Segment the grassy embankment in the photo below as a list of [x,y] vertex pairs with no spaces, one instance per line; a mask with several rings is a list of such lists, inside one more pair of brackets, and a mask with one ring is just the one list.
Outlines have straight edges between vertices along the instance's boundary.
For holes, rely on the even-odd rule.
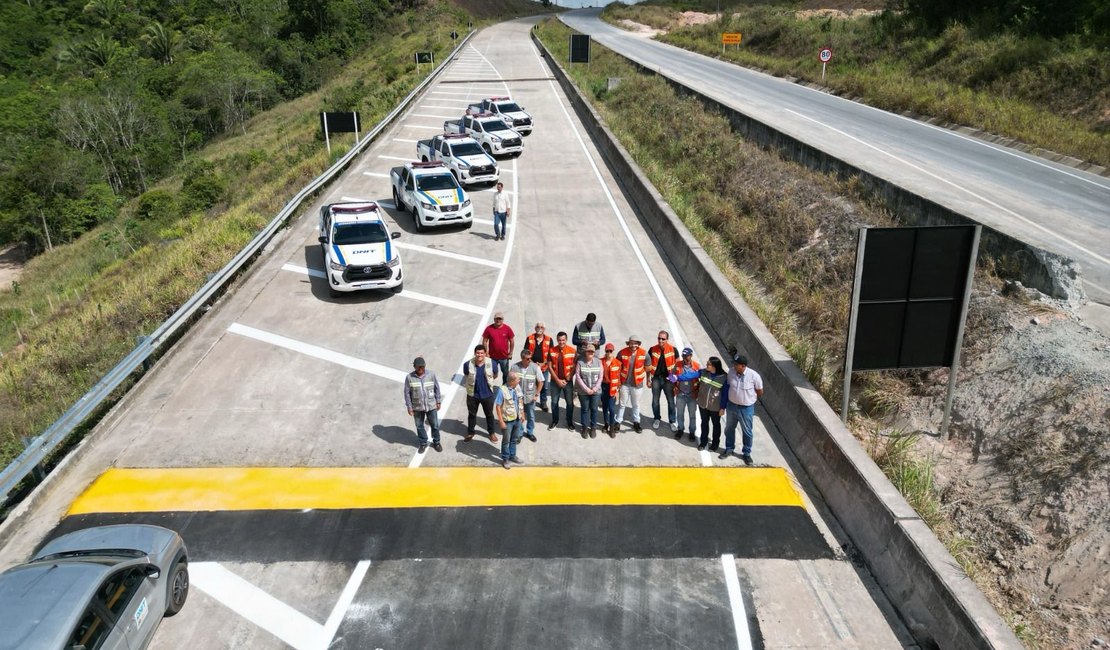
[[[658,40],[781,76],[822,84],[834,93],[857,98],[879,108],[935,118],[945,123],[968,126],[1110,168],[1110,64],[1104,52],[1073,40],[1057,40],[1001,34],[984,37],[956,24],[934,38],[918,35],[896,15],[880,15],[848,19],[824,17],[799,18],[793,9],[776,6],[739,6],[724,12],[724,21],[679,27],[679,11],[664,3],[610,6],[602,13],[605,19],[616,24],[626,19],[669,31]],[[823,83],[817,53],[821,46],[830,46],[835,54]],[[721,32],[742,32],[743,46],[722,52]],[[682,8],[714,12],[715,3],[686,1]]]
[[[229,137],[204,149],[190,166],[198,180],[191,187],[184,171],[159,183],[153,191],[124,207],[120,219],[100,226],[75,242],[32,259],[13,288],[0,294],[0,467],[23,450],[22,440],[40,434],[135,346],[137,338],[152,331],[203,285],[209,275],[222,267],[275,215],[294,193],[345,153],[354,140],[350,134],[332,138],[332,156],[327,155],[318,126],[318,111],[359,108],[364,124],[375,124],[428,73],[427,66],[418,74],[411,60],[415,50],[434,50],[437,61],[451,49],[450,30],[464,31],[470,16],[451,4],[438,2],[413,13],[394,17],[381,31],[382,37],[319,91],[278,106],[251,120],[245,134]],[[220,194],[218,204],[205,211],[188,211],[191,192]],[[503,0],[490,15],[497,16],[514,9]],[[517,14],[528,13],[530,3],[512,0]]]
[[[591,66],[572,66],[571,75],[639,165],[725,275],[830,404],[839,402],[843,335],[846,330],[858,226],[896,226],[894,219],[882,207],[862,196],[855,183],[822,175],[765,151],[732,132],[726,118],[708,111],[696,99],[678,96],[662,78],[638,72],[626,60],[595,44]],[[853,418],[853,427],[875,459],[971,576],[978,574],[972,548],[949,524],[933,484],[932,462],[911,455],[912,435],[877,435],[878,424],[863,418]],[[559,61],[566,61],[569,29],[552,19],[540,25],[540,36]],[[882,416],[888,379],[878,372],[857,377],[869,393],[875,416]],[[606,79],[619,76],[621,84],[609,92]],[[682,138],[671,137],[681,128]]]

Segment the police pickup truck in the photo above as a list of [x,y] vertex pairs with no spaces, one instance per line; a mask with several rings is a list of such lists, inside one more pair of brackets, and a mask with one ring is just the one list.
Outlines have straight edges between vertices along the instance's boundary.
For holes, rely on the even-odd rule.
[[463,117],[457,120],[449,120],[444,122],[444,132],[449,133],[460,133],[467,134],[480,143],[485,151],[492,155],[502,155],[509,154],[519,156],[523,151],[523,139],[521,135],[506,124],[502,117],[490,113],[472,112],[468,111]]
[[335,297],[341,293],[363,290],[390,288],[396,293],[402,290],[403,270],[398,248],[390,244],[391,240],[400,236],[399,232],[389,233],[378,205],[372,202],[346,202],[326,205],[321,209],[318,240],[322,248],[329,295]]
[[428,227],[461,224],[468,228],[472,225],[473,209],[471,202],[459,182],[442,161],[429,162],[414,162],[391,169],[391,176],[393,199],[398,210],[411,212],[417,232],[422,232]]
[[499,116],[516,131],[526,136],[532,132],[533,126],[533,119],[525,110],[509,97],[505,96],[487,98],[478,103],[469,105],[468,110],[491,113]]
[[461,184],[466,185],[481,183],[496,183],[499,179],[499,169],[496,160],[484,151],[477,141],[465,134],[445,134],[417,142],[417,155],[423,162],[440,161],[446,165]]

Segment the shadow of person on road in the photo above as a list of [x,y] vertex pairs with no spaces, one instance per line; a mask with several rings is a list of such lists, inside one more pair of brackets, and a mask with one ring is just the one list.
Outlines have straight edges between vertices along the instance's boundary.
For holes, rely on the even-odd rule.
[[401,444],[413,447],[418,447],[419,441],[414,429],[397,426],[386,426],[378,424],[372,426],[372,433],[387,443],[392,444]]

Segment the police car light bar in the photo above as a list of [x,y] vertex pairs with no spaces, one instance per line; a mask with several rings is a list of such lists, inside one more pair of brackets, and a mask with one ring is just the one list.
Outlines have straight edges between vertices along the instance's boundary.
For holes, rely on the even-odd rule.
[[366,202],[364,203],[336,204],[331,205],[331,211],[334,213],[344,213],[348,214],[375,211],[379,210],[377,203],[373,202]]
[[493,101],[491,102],[502,101],[510,101],[512,97],[505,96],[501,96],[503,97],[491,97],[486,101]]
[[410,165],[414,168],[428,168],[445,167],[444,163],[441,161],[417,162],[413,161]]
[[447,133],[445,132],[442,137],[445,139],[468,139],[471,137],[467,134],[459,133]]

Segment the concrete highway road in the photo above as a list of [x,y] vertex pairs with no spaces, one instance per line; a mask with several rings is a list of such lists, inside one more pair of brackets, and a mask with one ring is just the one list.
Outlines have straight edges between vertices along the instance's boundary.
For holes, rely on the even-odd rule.
[[[602,21],[596,8],[560,14],[565,24],[632,60],[815,147],[1001,232],[1076,260],[1081,268],[1084,288],[1091,300],[1110,306],[1110,179],[1062,165],[1025,153],[871,107],[636,35]],[[836,74],[835,57],[829,73]]]
[[[192,593],[183,613],[162,623],[154,648],[672,648],[899,648],[913,643],[868,572],[850,561],[843,534],[798,470],[769,413],[758,411],[754,468],[704,452],[650,424],[650,397],[644,397],[645,430],[589,439],[565,428],[548,429],[549,414],[540,414],[536,443],[523,441],[519,454],[526,463],[506,472],[484,436],[464,443],[465,394],[452,380],[496,309],[504,311],[520,346],[536,320],[546,321],[550,333],[568,329],[593,310],[618,348],[632,334],[650,343],[662,328],[678,346],[691,345],[702,363],[728,343],[713,340],[667,267],[667,243],[649,238],[528,38],[529,22],[519,20],[483,30],[397,124],[266,251],[245,278],[137,386],[48,481],[3,525],[0,568],[25,560],[46,538],[74,528],[114,521],[154,522],[181,531],[191,551]],[[537,120],[522,157],[500,162],[513,207],[507,240],[493,241],[490,189],[472,190],[478,218],[472,228],[416,233],[409,215],[389,210],[406,270],[404,291],[327,297],[316,230],[319,205],[347,199],[390,201],[388,169],[414,157],[416,141],[439,132],[443,119],[458,117],[469,100],[511,93]],[[412,420],[404,410],[401,380],[421,355],[445,385],[443,451],[418,454]]]

